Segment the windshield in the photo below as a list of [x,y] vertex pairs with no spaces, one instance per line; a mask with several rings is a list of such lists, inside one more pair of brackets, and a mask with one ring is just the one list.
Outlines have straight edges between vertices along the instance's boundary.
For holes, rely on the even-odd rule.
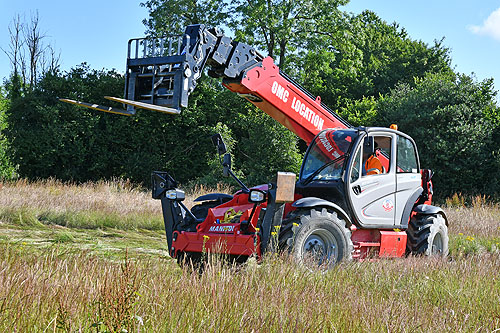
[[302,166],[301,179],[305,181],[318,180],[333,180],[341,178],[345,159],[351,148],[351,146],[357,135],[356,131],[350,130],[327,130],[320,133],[313,141]]

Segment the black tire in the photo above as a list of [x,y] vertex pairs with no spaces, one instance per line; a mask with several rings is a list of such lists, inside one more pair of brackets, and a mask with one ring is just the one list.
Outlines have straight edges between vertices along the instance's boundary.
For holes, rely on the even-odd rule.
[[440,214],[433,215],[415,215],[410,221],[407,231],[407,254],[431,256],[447,256],[449,251],[449,242],[448,229],[444,217]]
[[203,219],[203,220],[207,217],[209,209],[216,207],[221,204],[219,201],[207,201],[196,205],[191,208],[191,212],[199,219]]
[[325,265],[329,267],[339,262],[352,260],[353,243],[352,243],[350,230],[346,226],[346,222],[338,216],[336,212],[329,212],[325,207],[321,211],[313,209],[309,211],[301,211],[292,213],[284,222],[279,237],[279,245],[281,249],[289,252],[298,262],[305,263],[321,266]]
[[[191,213],[198,219],[205,220],[208,214],[209,209],[220,205],[220,201],[207,201],[196,205],[191,208]],[[198,221],[194,220],[188,215],[186,215],[184,224],[180,225],[179,231],[183,231],[194,232],[196,231],[196,227],[199,223]]]

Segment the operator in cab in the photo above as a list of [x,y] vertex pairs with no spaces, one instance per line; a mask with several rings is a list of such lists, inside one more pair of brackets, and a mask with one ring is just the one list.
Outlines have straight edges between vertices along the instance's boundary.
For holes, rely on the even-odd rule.
[[364,151],[363,156],[363,161],[365,161],[363,164],[363,175],[373,175],[382,174],[383,172],[383,168],[382,164],[378,158],[377,158],[376,153],[375,151],[372,155],[369,151]]

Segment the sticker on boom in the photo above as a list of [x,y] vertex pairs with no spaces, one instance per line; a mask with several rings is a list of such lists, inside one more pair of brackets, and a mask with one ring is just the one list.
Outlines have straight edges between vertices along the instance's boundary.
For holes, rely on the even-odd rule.
[[[317,113],[312,110],[303,102],[299,99],[294,96],[290,107],[319,130],[323,129],[324,120]],[[289,100],[290,92],[287,90],[276,81],[274,81],[271,87],[271,92],[286,104]]]

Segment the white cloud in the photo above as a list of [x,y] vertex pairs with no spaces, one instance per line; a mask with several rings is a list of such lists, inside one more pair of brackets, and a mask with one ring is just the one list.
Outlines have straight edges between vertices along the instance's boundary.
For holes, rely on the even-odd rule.
[[492,37],[495,39],[500,40],[500,8],[496,9],[498,10],[493,11],[485,21],[480,26],[472,25],[468,27],[470,31],[476,34],[485,35]]

